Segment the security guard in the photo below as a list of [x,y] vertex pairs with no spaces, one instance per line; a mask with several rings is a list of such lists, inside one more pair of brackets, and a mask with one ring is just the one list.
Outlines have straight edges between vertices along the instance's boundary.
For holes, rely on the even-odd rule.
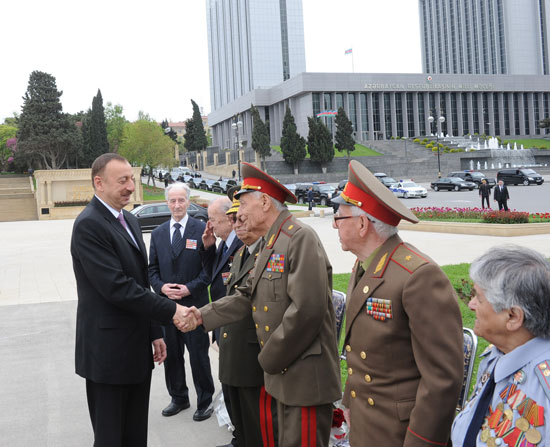
[[245,286],[236,288],[234,294],[203,307],[199,310],[192,308],[196,321],[207,330],[244,318],[252,312],[261,349],[258,359],[264,371],[265,387],[268,393],[277,399],[277,407],[279,430],[279,446],[327,447],[329,440],[332,418],[332,403],[341,397],[340,376],[335,331],[335,316],[332,304],[332,269],[320,240],[314,230],[298,221],[284,206],[285,201],[295,203],[297,198],[279,182],[251,164],[243,163],[242,171],[244,180],[240,191],[234,195],[241,201],[238,216],[250,230],[263,234],[262,248]]
[[349,166],[349,180],[341,195],[336,200],[340,205],[333,224],[338,233],[343,250],[353,252],[358,258],[352,273],[347,294],[345,353],[347,357],[348,373],[343,402],[350,425],[350,442],[353,447],[446,446],[448,440],[462,381],[463,361],[463,343],[461,315],[454,290],[446,276],[432,260],[414,247],[402,241],[397,234],[397,225],[402,218],[415,223],[419,221],[402,203],[359,162],[353,160]]
[[[276,402],[265,390],[263,370],[258,362],[260,348],[256,335],[255,323],[250,315],[241,320],[224,326],[220,329],[219,352],[219,377],[229,395],[231,420],[236,429],[234,434],[238,447],[274,447],[278,445]],[[232,207],[225,213],[234,219],[233,228],[237,236],[245,245],[240,248],[235,255],[228,280],[227,294],[241,285],[245,284],[254,266],[260,247],[261,235],[248,230],[242,220],[237,219],[237,212],[239,208],[239,201],[232,196],[241,186],[235,186],[228,191],[228,196],[233,202]]]

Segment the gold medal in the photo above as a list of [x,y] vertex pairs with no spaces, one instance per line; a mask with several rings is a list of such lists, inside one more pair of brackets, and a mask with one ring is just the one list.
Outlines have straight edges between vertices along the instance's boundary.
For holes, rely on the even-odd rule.
[[487,440],[487,447],[497,447],[496,441],[495,438],[491,437]]
[[525,435],[527,441],[532,444],[537,444],[541,441],[542,437],[539,431],[533,428],[529,428],[531,429],[528,429]]
[[515,425],[517,428],[523,432],[527,432],[529,429],[530,425],[528,421],[528,420],[523,417],[521,417],[517,419]]
[[483,430],[480,436],[481,441],[485,443],[487,443],[488,440],[490,435],[490,429],[487,428]]
[[504,415],[507,420],[512,421],[513,419],[513,411],[511,409],[507,409],[504,411]]

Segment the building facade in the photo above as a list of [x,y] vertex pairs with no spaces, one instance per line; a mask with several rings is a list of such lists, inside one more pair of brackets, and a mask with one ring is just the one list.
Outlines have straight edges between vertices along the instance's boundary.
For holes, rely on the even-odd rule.
[[546,75],[550,74],[550,56],[548,40],[550,36],[550,0],[419,0],[419,9],[423,71],[429,74],[519,74]]
[[301,0],[206,0],[210,80],[211,110],[215,111],[238,98],[255,89],[268,88],[287,80],[291,77],[305,71],[305,49],[302,4]]
[[[209,123],[212,129],[213,145],[223,149],[234,147],[234,130],[231,125],[236,116],[243,124],[239,137],[245,147],[250,145],[252,129],[250,105],[254,104],[258,108],[263,119],[269,119],[271,144],[279,144],[282,131],[282,123],[286,107],[290,107],[295,118],[298,132],[307,138],[308,130],[307,118],[328,110],[344,107],[354,127],[356,140],[361,141],[402,137],[413,138],[437,133],[455,136],[482,134],[505,137],[546,135],[547,130],[539,127],[540,120],[550,117],[550,83],[547,76],[523,75],[510,76],[472,75],[378,74],[341,73],[303,73],[269,89],[257,89],[246,94],[209,115]],[[335,127],[332,117],[322,117],[334,135]],[[445,122],[441,124],[438,119],[441,115],[445,117]],[[434,123],[430,124],[428,116],[435,117]]]

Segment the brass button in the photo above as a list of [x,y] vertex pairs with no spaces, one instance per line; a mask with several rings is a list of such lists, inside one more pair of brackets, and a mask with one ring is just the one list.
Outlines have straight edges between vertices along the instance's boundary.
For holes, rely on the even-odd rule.
[[369,397],[367,401],[370,406],[374,406],[375,403],[373,399]]
[[285,374],[288,370],[288,368],[284,368],[281,372],[281,374]]
[[370,383],[372,380],[371,376],[368,374],[366,374],[365,377],[365,381],[368,383]]
[[268,306],[264,306],[264,312],[268,312],[269,309]]
[[270,328],[267,324],[265,327],[265,331],[268,332],[269,332]]
[[345,348],[347,352],[351,352],[351,347],[350,345],[346,345],[346,346]]
[[269,274],[268,277],[270,280],[272,278],[272,274]]
[[356,398],[356,393],[353,389],[350,394],[352,398]]
[[226,333],[224,333],[223,336],[223,338],[227,338],[228,334]]
[[352,375],[353,373],[353,369],[352,368],[348,368],[348,375]]
[[363,288],[363,292],[366,294],[368,294],[370,289],[368,288],[370,287],[366,286]]
[[256,306],[253,306],[252,308],[253,312],[256,312]]
[[361,351],[360,356],[363,360],[365,360],[367,356],[365,352],[363,351]]
[[262,346],[264,346],[264,343],[262,339],[260,342],[261,347]]
[[238,284],[235,284],[234,286],[235,290],[238,286]]
[[259,326],[256,322],[255,326],[257,330],[259,327]]

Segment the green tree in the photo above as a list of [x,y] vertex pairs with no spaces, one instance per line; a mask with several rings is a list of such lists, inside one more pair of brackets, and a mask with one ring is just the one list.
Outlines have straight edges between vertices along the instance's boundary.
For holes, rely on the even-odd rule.
[[326,168],[326,164],[332,161],[334,157],[334,148],[332,140],[332,136],[329,130],[321,120],[315,117],[308,117],[309,132],[307,141],[309,154],[312,161],[320,163],[324,171]]
[[146,169],[149,174],[148,181],[148,185],[152,177],[152,169],[158,166],[168,166],[170,167],[175,165],[174,150],[174,143],[169,137],[165,135],[163,129],[155,122],[144,120],[139,120],[125,126],[122,142],[119,148],[119,152],[122,156],[126,157],[131,164],[140,166]]
[[347,116],[345,111],[341,106],[338,110],[338,113],[335,119],[335,123],[337,128],[335,136],[335,147],[340,151],[347,151],[348,162],[350,158],[350,152],[355,151],[355,142],[353,136],[353,127],[352,123]]
[[6,117],[3,124],[18,128],[19,115],[18,114],[14,112],[12,117]]
[[271,156],[270,138],[266,124],[262,120],[258,110],[255,106],[251,105],[251,112],[253,124],[252,137],[252,149],[260,156],[262,169],[265,170],[265,157]]
[[539,125],[540,128],[550,128],[550,118],[547,118],[540,120]]
[[184,147],[188,152],[195,151],[201,152],[207,148],[208,143],[199,107],[195,101],[191,100],[193,111],[192,118],[186,120],[186,127]]
[[178,139],[177,134],[171,127],[170,129],[169,123],[167,119],[165,119],[165,120],[161,122],[161,126],[163,129],[166,135],[170,137],[176,144],[178,143]]
[[0,127],[0,171],[5,171],[11,158],[13,159],[15,152],[15,139],[17,132],[17,128],[13,126],[2,124]]
[[282,135],[280,145],[282,154],[285,161],[293,166],[295,173],[297,173],[299,163],[300,163],[306,158],[306,152],[305,145],[307,141],[297,133],[297,129],[294,118],[289,108],[287,106],[283,122]]
[[119,104],[114,105],[110,102],[107,102],[105,110],[105,116],[107,128],[107,137],[109,144],[109,152],[117,153],[123,137],[124,128],[128,121],[126,119],[123,113],[123,107]]

